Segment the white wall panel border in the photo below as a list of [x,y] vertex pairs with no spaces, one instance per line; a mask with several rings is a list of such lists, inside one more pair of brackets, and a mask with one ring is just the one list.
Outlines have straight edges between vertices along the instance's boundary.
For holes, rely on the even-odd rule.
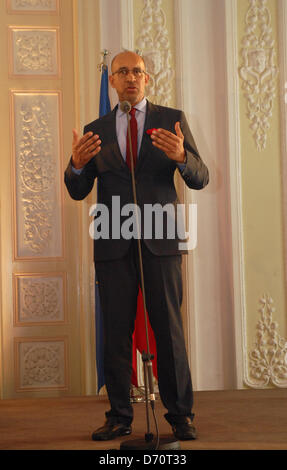
[[121,8],[121,48],[129,50],[134,50],[134,37],[133,4],[133,0],[120,0]]
[[8,30],[9,34],[9,73],[11,77],[26,78],[36,77],[39,78],[61,78],[61,72],[60,36],[60,31],[58,27],[26,27],[9,26]]
[[284,207],[283,216],[284,232],[285,266],[285,286],[287,279],[287,214],[286,210],[287,204],[287,133],[287,0],[278,0],[278,15],[279,37],[279,59],[280,69],[279,73],[280,83],[280,109],[281,113],[280,117],[281,125],[281,151],[282,167],[283,209]]
[[246,344],[246,304],[245,293],[244,260],[243,221],[242,208],[241,159],[240,128],[239,92],[238,65],[237,15],[237,0],[225,0],[226,30],[227,77],[228,111],[228,135],[229,155],[233,157],[229,159],[230,179],[232,233],[233,293],[235,338],[236,358],[236,373],[237,387],[242,389],[243,383],[244,358],[247,357]]
[[7,8],[9,13],[22,14],[59,14],[59,0],[6,0],[7,4]]

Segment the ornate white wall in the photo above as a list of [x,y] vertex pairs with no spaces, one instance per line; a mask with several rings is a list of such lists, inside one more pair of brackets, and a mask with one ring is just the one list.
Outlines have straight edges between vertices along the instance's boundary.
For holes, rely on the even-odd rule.
[[[185,270],[187,288],[185,301],[188,314],[188,347],[195,389],[214,389],[275,386],[286,386],[286,342],[284,336],[284,311],[277,311],[271,295],[263,294],[266,284],[272,285],[274,276],[266,272],[265,278],[254,270],[254,264],[260,266],[265,255],[258,253],[250,255],[250,244],[254,235],[246,218],[251,206],[248,201],[253,192],[247,186],[253,167],[246,172],[246,158],[256,160],[263,151],[270,152],[268,145],[276,140],[272,121],[277,118],[278,89],[277,84],[279,68],[276,57],[276,33],[279,37],[281,106],[280,111],[283,196],[286,200],[285,178],[286,170],[286,102],[281,100],[286,91],[286,1],[248,0],[239,3],[235,0],[180,0],[173,1],[127,0],[120,2],[108,1],[101,2],[101,47],[109,49],[113,55],[122,48],[141,49],[152,74],[150,98],[162,103],[182,108],[185,112],[202,156],[210,171],[210,183],[204,191],[198,192],[180,188],[186,202],[198,203],[198,246],[187,259]],[[257,276],[256,281],[260,285],[261,295],[252,293],[251,274]],[[258,181],[269,173],[258,163]],[[261,188],[254,185],[254,195],[264,201],[264,193],[260,196]],[[274,243],[267,255],[270,259],[278,254]],[[247,152],[245,143],[248,139],[253,141],[253,146]],[[282,236],[276,227],[274,241]],[[120,28],[112,28],[120,17]],[[166,79],[164,89],[160,80],[163,75]],[[263,360],[264,353],[269,359],[264,367]],[[284,306],[278,290],[280,309]],[[244,93],[244,108],[240,100]],[[277,166],[274,159],[271,171]],[[168,18],[174,18],[172,27]]]

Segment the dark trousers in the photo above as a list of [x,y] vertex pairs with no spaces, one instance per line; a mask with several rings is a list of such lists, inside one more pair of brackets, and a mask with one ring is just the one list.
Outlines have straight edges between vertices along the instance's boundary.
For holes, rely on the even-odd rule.
[[[179,421],[186,416],[194,417],[192,413],[193,397],[192,385],[185,345],[180,308],[182,299],[181,255],[169,256],[154,256],[142,242],[142,251],[147,309],[150,322],[154,332],[157,348],[158,383],[161,399],[168,412],[165,416],[170,423]],[[130,390],[132,366],[132,338],[136,313],[138,289],[140,282],[140,274],[137,241],[133,240],[126,256],[120,259],[110,261],[96,262],[96,268],[104,326],[104,369],[106,385],[111,408],[105,415],[114,417],[116,421],[130,423],[133,418],[133,409],[130,402]]]

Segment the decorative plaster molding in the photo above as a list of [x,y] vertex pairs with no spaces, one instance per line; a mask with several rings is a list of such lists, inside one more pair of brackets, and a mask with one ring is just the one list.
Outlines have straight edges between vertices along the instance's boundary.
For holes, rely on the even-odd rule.
[[146,90],[146,95],[153,103],[165,106],[171,105],[171,101],[172,85],[174,77],[174,71],[171,66],[171,57],[169,35],[166,25],[166,17],[162,7],[162,0],[144,0],[144,8],[141,15],[140,22],[140,32],[136,42],[140,52],[142,54],[146,64],[147,70],[150,75],[150,80]]
[[278,325],[273,319],[273,314],[275,311],[273,298],[266,294],[260,300],[261,306],[259,310],[261,317],[257,324],[257,330],[255,348],[249,354],[250,376],[247,385],[256,388],[264,388],[271,384],[277,387],[287,387],[287,340],[277,333]]
[[61,73],[60,58],[59,31],[58,27],[51,28],[45,27],[12,27],[9,27],[9,63],[10,75],[24,78],[34,76],[41,78],[47,77],[52,78],[60,77]]
[[14,274],[15,311],[15,325],[19,326],[52,325],[63,324],[65,320],[65,293],[66,283],[65,274],[61,273],[52,273],[46,274]]
[[276,95],[276,80],[278,73],[278,68],[275,64],[275,55],[274,38],[272,34],[271,19],[271,15],[270,11],[266,5],[267,0],[249,0],[250,5],[245,17],[245,35],[242,40],[243,48],[241,52],[243,61],[242,65],[239,69],[239,74],[242,80],[242,85],[247,103],[247,116],[251,122],[250,127],[252,129],[258,152],[266,149],[267,132],[270,126],[270,120],[273,110],[273,102]]
[[58,12],[59,6],[59,0],[7,0],[7,7],[9,12],[16,13],[35,13],[54,13]]
[[16,379],[17,385],[17,392],[21,391],[51,389],[67,389],[67,337],[60,338],[15,338]]
[[16,253],[18,258],[39,257],[62,257],[62,224],[60,179],[61,175],[60,161],[61,157],[60,145],[61,125],[60,92],[12,92],[12,112],[14,128],[10,134],[16,138],[13,143],[15,172],[15,213]]

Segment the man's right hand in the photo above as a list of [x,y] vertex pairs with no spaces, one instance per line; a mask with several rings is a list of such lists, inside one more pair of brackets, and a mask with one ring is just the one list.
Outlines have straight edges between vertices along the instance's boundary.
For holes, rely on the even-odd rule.
[[83,137],[80,138],[76,129],[73,129],[72,154],[72,164],[74,168],[79,169],[83,167],[96,155],[100,152],[101,148],[100,146],[101,142],[98,135],[95,135],[91,132],[86,133]]

